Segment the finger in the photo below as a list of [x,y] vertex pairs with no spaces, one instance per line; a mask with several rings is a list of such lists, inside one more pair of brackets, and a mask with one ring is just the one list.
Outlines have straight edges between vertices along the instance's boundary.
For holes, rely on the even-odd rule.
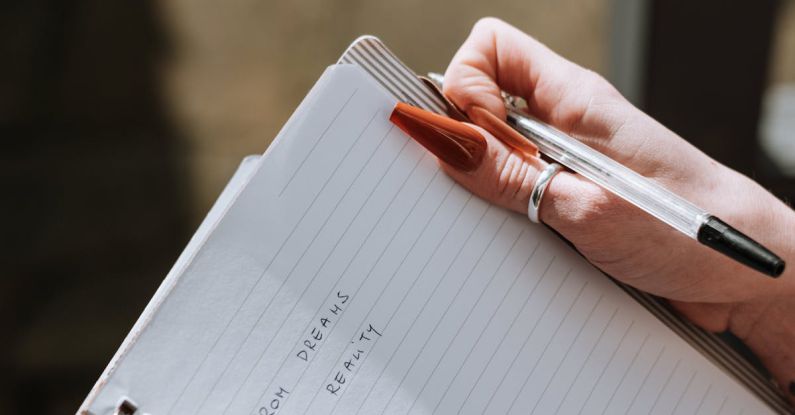
[[[460,184],[478,196],[495,204],[523,214],[527,213],[530,195],[540,172],[544,169],[547,163],[536,157],[528,157],[512,149],[479,126],[470,125],[485,137],[488,148],[479,166],[472,171],[463,171],[440,161],[444,171]],[[582,216],[582,208],[589,205],[585,199],[596,197],[601,193],[597,187],[580,176],[563,171],[559,173],[551,180],[539,207],[540,220],[557,229],[568,229],[578,216]]]
[[596,96],[601,100],[607,97],[623,100],[613,87],[599,76],[561,57],[536,40],[504,22],[494,18],[484,18],[479,21],[452,60],[445,74],[444,93],[465,111],[474,106],[484,107],[503,119],[505,114],[499,90],[504,90],[527,100],[529,108],[534,115],[567,132],[577,125],[579,116],[585,114],[592,97]]
[[[457,121],[405,103],[398,103],[390,116],[390,121],[439,158],[444,170],[457,181],[474,193],[491,202],[518,212],[526,213],[530,195],[540,172],[547,164],[540,159],[509,147],[486,130],[478,126]],[[565,229],[567,224],[577,217],[583,209],[587,210],[590,200],[596,200],[602,189],[578,175],[561,172],[554,177],[546,192],[549,196],[544,198],[540,207],[540,219],[559,230]],[[554,200],[554,207],[547,203],[550,199]]]
[[631,105],[602,77],[561,57],[536,40],[504,22],[491,17],[479,21],[452,60],[445,74],[444,92],[457,105],[470,114],[472,107],[481,107],[504,119],[505,111],[500,93],[501,89],[526,99],[532,114],[646,177],[655,179],[664,186],[687,197],[699,197],[697,189],[712,185],[700,166],[715,164],[701,152]]

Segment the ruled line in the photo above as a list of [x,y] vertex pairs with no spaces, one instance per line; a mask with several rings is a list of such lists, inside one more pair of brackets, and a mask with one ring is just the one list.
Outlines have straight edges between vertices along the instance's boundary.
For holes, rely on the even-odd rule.
[[421,353],[426,347],[433,335],[437,330],[439,326],[446,316],[451,306],[459,296],[463,288],[467,283],[477,267],[498,236],[509,217],[507,214],[497,230],[491,238],[489,242],[480,254],[478,258],[468,273],[466,278],[461,285],[450,303],[447,307],[445,312],[435,325],[421,347],[419,352],[414,358],[411,365],[402,378],[400,382],[387,403],[382,413],[387,409],[396,395],[408,375],[413,369],[418,360]]
[[[410,286],[405,292],[399,303],[391,314],[382,332],[388,332],[395,317],[402,307],[409,295],[414,289],[421,276],[425,273],[429,264],[435,257],[438,250],[447,239],[450,232],[457,224],[462,214],[475,195],[470,194],[466,201],[464,202],[456,215],[454,220],[434,248],[430,256],[428,257]],[[350,387],[344,389],[329,413],[333,414],[337,406],[350,388]],[[362,370],[366,363],[371,351],[361,363],[358,370]],[[380,337],[376,340],[377,344]],[[375,344],[371,349],[374,350]]]
[[681,358],[677,360],[677,361],[673,369],[670,373],[661,389],[659,390],[651,408],[649,412],[652,413],[656,407],[660,399],[671,380],[674,374],[678,368],[681,362]]
[[[396,275],[404,265],[406,260],[414,250],[417,242],[421,240],[428,228],[428,224],[433,220],[441,207],[447,199],[454,188],[455,184],[451,184],[442,201],[437,205],[432,214],[421,228],[421,231],[415,239],[410,247],[381,290],[377,298],[373,303],[367,313],[365,313],[360,323],[356,325],[357,330],[353,334],[351,342],[355,339],[356,335],[360,333],[358,329],[363,325],[366,318],[370,316],[373,310],[379,303],[384,294]],[[340,355],[334,360],[335,364],[331,368],[328,374],[323,379],[324,383],[331,375],[342,357],[348,351],[347,346],[340,352]],[[371,346],[370,350],[359,364],[359,370],[379,341],[380,338],[375,340]],[[318,388],[310,401],[309,405],[304,412],[304,415],[310,408],[322,388]],[[361,287],[369,281],[370,273],[366,277],[357,290],[357,294]],[[415,204],[425,195],[424,191]],[[342,396],[338,396],[337,402],[341,401]],[[434,177],[438,174],[440,170],[436,170]],[[423,269],[417,275],[417,279],[423,271]],[[410,212],[406,219],[412,214]],[[354,293],[353,297],[357,296]],[[397,235],[398,231],[393,237]]]
[[721,413],[728,399],[728,395],[726,395],[723,399],[723,400],[716,414],[717,415]]
[[[331,256],[333,252],[335,252],[339,243],[348,233],[352,224],[356,222],[356,220],[363,210],[363,209],[369,202],[374,192],[371,192],[363,203],[359,207],[354,217],[348,224],[345,230],[340,238],[336,242],[333,248],[329,252],[321,265],[315,273],[313,279],[315,278]],[[409,142],[409,140],[405,140],[400,150],[392,160],[388,167],[384,171],[384,172],[379,179],[374,188],[378,188],[378,187],[382,181],[388,174],[391,170],[395,162],[397,161]],[[394,127],[392,127],[387,132],[382,139],[382,144],[385,137],[387,137]],[[369,163],[369,159],[367,164],[366,162],[359,172],[360,176],[364,169]],[[351,189],[353,185],[357,181],[353,181],[346,191],[346,193]],[[250,370],[249,373],[244,380],[243,384],[245,384],[251,374]],[[233,401],[240,389],[243,385],[238,388],[238,392],[236,392],[232,400]],[[391,204],[391,201],[389,206],[388,205],[382,213],[381,217]],[[255,366],[260,362],[259,361],[253,366]],[[406,177],[406,181],[410,175]],[[376,150],[373,154],[374,154],[378,151]],[[380,149],[380,143],[379,146]]]
[[[232,322],[238,314],[252,293],[260,283],[293,235],[303,222],[307,214],[315,204],[322,193],[348,157],[349,151],[358,141],[369,126],[370,122],[368,123],[346,152],[346,156],[336,165],[332,172],[328,175],[322,186],[291,230],[287,237],[282,242],[276,252],[270,260],[252,287],[246,294],[240,304],[215,340],[208,351],[203,358],[200,363],[192,373],[187,382],[165,413],[170,414],[173,409],[180,401],[200,370],[206,362],[212,352],[217,346],[228,330]],[[357,174],[356,178],[351,183],[345,193],[346,194],[361,175],[364,169],[381,146],[385,139],[394,127],[390,127],[387,132],[381,139],[379,144],[369,157]],[[370,121],[374,119],[378,112],[375,112]],[[279,289],[286,283],[286,279],[282,283]],[[276,298],[274,294],[270,301]]]
[[670,413],[675,414],[681,403],[683,398],[686,394],[688,391],[691,384],[697,373],[697,372],[698,371],[694,370],[681,394],[680,394],[674,407]]
[[634,365],[640,353],[645,346],[646,343],[650,336],[648,332],[640,346],[636,351],[629,365],[625,369],[618,383],[613,390],[609,399],[600,414],[604,414],[615,396],[617,392],[623,384],[624,380],[631,369]]
[[[552,256],[547,266],[541,275],[536,281],[531,289],[528,293],[521,307],[517,311],[512,320],[507,330],[502,337],[496,348],[492,352],[487,362],[476,379],[481,379],[486,370],[488,369],[497,353],[502,347],[504,343],[514,328],[522,311],[527,307],[532,296],[536,289],[545,278],[556,257]],[[466,402],[470,399],[471,395],[479,382],[475,382],[470,389],[456,412],[460,413]]]
[[593,385],[586,398],[583,402],[577,415],[581,414],[596,388],[597,388],[607,370],[611,365],[613,361],[617,354],[617,352],[621,347],[631,329],[634,326],[635,322],[633,319],[627,327],[618,344],[613,350],[610,358],[607,363],[603,367],[596,381]]
[[[336,250],[338,244],[348,232],[351,226],[367,204],[372,196],[372,192],[360,206],[353,220],[348,223],[344,232],[327,256],[322,265],[318,269],[313,277],[315,278],[332,253]],[[386,133],[382,136],[381,141],[377,147],[370,156],[367,162],[363,164],[362,168],[358,171],[356,179],[352,181],[343,195],[344,198],[359,178],[365,169],[370,163],[373,157],[378,151],[389,135],[394,127],[390,127]],[[240,385],[235,391],[232,398],[226,406],[223,413],[225,414],[231,404],[236,398],[239,392],[246,383],[251,375],[255,367],[258,365],[264,354],[270,346],[273,340],[273,336],[255,364],[250,367],[249,371]],[[409,141],[406,138],[400,150],[392,160],[381,176],[375,186],[376,189],[380,183],[388,174],[391,170],[393,166],[405,149]],[[269,308],[276,295],[274,295],[269,301],[267,308]],[[252,294],[254,290],[253,289],[248,292],[246,299]],[[285,279],[279,289],[280,291],[286,282]],[[264,276],[267,270],[261,275],[260,279]],[[290,318],[289,315],[285,318]]]
[[426,300],[423,305],[402,337],[397,347],[393,352],[376,379],[372,384],[366,395],[364,400],[357,410],[356,415],[360,412],[364,404],[368,399],[376,385],[381,378],[396,354],[404,343],[411,331],[438,289],[452,267],[452,265],[456,263],[460,256],[460,255],[477,228],[481,225],[483,219],[491,207],[487,207],[482,213],[478,221],[473,227],[454,257],[452,258],[445,271],[437,282],[431,294]]
[[441,398],[434,409],[433,413],[435,413],[440,405],[448,394],[452,386],[458,378],[462,370],[474,351],[480,343],[483,336],[490,326],[494,318],[502,308],[507,297],[513,290],[520,278],[520,277],[534,257],[540,245],[539,241],[531,252],[523,265],[516,274],[512,282],[512,283],[504,293],[497,305],[492,312],[488,320],[470,349],[450,382],[449,381]]
[[[298,259],[293,265],[275,293],[271,297],[246,335],[235,350],[221,372],[213,383],[210,390],[204,396],[195,412],[199,413],[215,390],[242,349],[248,342],[251,335],[256,329],[276,299],[290,280],[295,270],[314,244],[319,235],[323,232],[354,184],[356,183],[367,165],[378,151],[393,128],[391,126],[381,138],[379,143],[359,170],[355,178],[351,181],[326,218],[311,240],[306,246]],[[375,111],[357,137],[345,151],[346,156],[337,165],[333,171],[328,177],[321,191],[315,197],[314,202],[325,188],[325,184],[329,183],[336,174],[340,166],[344,164],[350,155],[350,151],[363,137],[379,113]],[[262,276],[246,294],[244,298],[225,327],[219,339],[224,336],[234,320],[262,280]],[[214,346],[207,354],[202,362],[204,363],[212,352]],[[270,268],[270,263],[268,268],[261,275],[265,275]],[[307,286],[308,288],[314,281],[314,277]],[[270,346],[273,336],[265,348]],[[297,300],[293,307],[298,304]]]
[[307,154],[293,173],[290,178],[280,191],[278,197],[281,197],[285,191],[287,189],[309,158],[319,146],[319,145],[326,136],[327,133],[344,110],[358,91],[357,87],[346,100],[322,133],[316,142],[312,144],[311,149]]
[[714,334],[703,330],[690,322],[678,317],[651,295],[614,281],[620,288],[631,296],[674,332],[713,363],[723,368],[741,383],[747,387],[769,406],[780,412],[789,412],[791,407],[764,376],[736,351]]
[[558,414],[561,408],[572,389],[574,385],[581,376],[582,372],[589,362],[592,355],[594,351],[598,346],[601,342],[604,335],[612,323],[620,308],[616,308],[613,312],[610,318],[601,331],[600,334],[590,349],[585,359],[581,365],[575,377],[573,382],[570,383],[568,388],[563,397],[559,403],[554,413]]
[[541,315],[534,323],[532,328],[526,337],[507,368],[504,372],[499,383],[492,393],[484,408],[482,414],[485,414],[490,405],[497,393],[501,388],[511,368],[515,365],[516,361],[529,340],[535,332],[540,323],[546,315],[552,303],[554,303],[558,296],[562,287],[564,286],[570,275],[572,270],[570,269],[565,275],[561,282],[556,289],[555,293],[551,296],[549,298]]
[[637,398],[648,380],[649,377],[656,367],[659,361],[665,350],[665,345],[663,345],[660,350],[652,365],[645,375],[639,387],[635,392],[631,400],[624,413],[627,414],[636,401]]
[[[561,368],[565,363],[573,347],[578,341],[581,335],[593,316],[595,311],[603,299],[605,294],[602,294],[592,308],[585,321],[581,326],[577,334],[572,342],[570,342],[564,355],[546,385],[542,393],[534,405],[530,413],[534,414],[539,404],[541,403],[549,388],[555,379]],[[571,383],[573,384],[576,378]]]
[[[487,289],[492,283],[502,268],[524,233],[524,228],[517,236],[501,260],[498,266],[494,270],[487,284],[480,292],[473,305],[469,307],[469,311],[464,319],[463,318],[457,329],[455,334],[448,343],[430,374],[426,379],[422,387],[416,395],[414,400],[409,410],[409,414],[424,391],[430,381],[436,373],[441,363],[456,340],[460,335],[461,331],[465,324],[470,319],[472,314],[482,299]],[[455,301],[450,304],[448,310],[452,307]]]
[[705,399],[708,395],[712,387],[712,384],[710,383],[704,394],[702,396],[696,409],[694,413],[696,414],[700,413],[700,410],[703,405],[705,401]]
[[[334,291],[334,289],[339,283],[342,278],[347,274],[348,270],[358,256],[361,250],[372,235],[375,229],[379,227],[386,214],[392,206],[394,202],[402,191],[408,181],[413,175],[415,171],[420,164],[428,155],[424,153],[416,162],[410,171],[406,176],[401,185],[393,195],[386,207],[381,213],[375,225],[369,231],[367,235],[363,240],[347,264],[345,268],[338,276],[334,284],[327,294],[326,298],[318,307],[312,318],[308,322],[305,328],[300,332],[302,336],[309,328],[313,323],[320,310],[326,303]],[[279,367],[269,382],[267,387],[263,391],[258,398],[255,405],[258,405],[263,396],[270,388],[290,355],[290,353],[283,358]],[[265,354],[264,349],[256,363],[249,372],[249,376],[253,372],[253,368],[258,366]],[[341,313],[337,321],[341,319],[347,309],[346,307]],[[367,203],[365,202],[360,208],[357,217]],[[337,323],[329,330],[328,335],[330,335]],[[368,195],[368,200],[375,193],[375,190]],[[225,414],[231,404],[231,400],[229,404],[224,412]],[[376,189],[380,186],[380,180],[375,188]],[[355,219],[350,223],[356,223]],[[374,267],[378,261],[376,261],[373,266]],[[381,252],[382,256],[384,251]],[[390,241],[387,245],[392,242]]]
[[577,295],[569,306],[566,312],[560,320],[556,328],[553,333],[549,338],[541,354],[537,357],[529,374],[526,376],[524,381],[518,392],[514,397],[509,408],[509,412],[512,410],[522,392],[526,387],[529,381],[535,373],[539,363],[547,353],[549,347],[563,325],[563,324],[568,318],[575,305],[576,305],[585,289],[588,285],[590,283],[586,281],[580,288]]

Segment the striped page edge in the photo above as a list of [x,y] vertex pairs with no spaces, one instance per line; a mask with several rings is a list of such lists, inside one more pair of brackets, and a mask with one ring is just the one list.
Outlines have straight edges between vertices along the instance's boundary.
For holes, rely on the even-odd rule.
[[[782,413],[792,413],[789,404],[772,381],[768,379],[735,350],[719,337],[698,327],[674,314],[663,300],[621,283],[611,278],[615,283],[693,347],[754,393],[773,409]],[[356,39],[341,56],[338,63],[355,64],[361,67],[389,92],[400,100],[437,113],[446,115],[445,104],[418,79],[417,75],[403,63],[376,37],[367,35]]]

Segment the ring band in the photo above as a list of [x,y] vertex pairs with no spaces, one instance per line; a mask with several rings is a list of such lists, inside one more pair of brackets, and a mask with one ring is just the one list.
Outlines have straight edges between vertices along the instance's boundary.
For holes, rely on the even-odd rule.
[[541,201],[546,189],[554,176],[563,168],[559,163],[550,163],[541,171],[536,180],[530,195],[528,206],[528,217],[532,223],[540,223],[539,212]]

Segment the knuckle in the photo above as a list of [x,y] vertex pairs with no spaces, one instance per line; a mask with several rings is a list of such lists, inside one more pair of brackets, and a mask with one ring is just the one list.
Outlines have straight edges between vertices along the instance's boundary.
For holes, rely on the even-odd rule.
[[532,171],[521,156],[511,151],[504,159],[498,169],[495,170],[495,174],[488,189],[490,199],[498,201],[503,205],[507,205],[514,201],[521,192],[525,190],[527,184],[532,178]]
[[472,95],[481,92],[480,90],[488,87],[488,78],[484,78],[481,68],[484,66],[482,54],[475,50],[465,50],[457,58],[454,64],[451,64],[445,76],[445,81],[443,87],[443,92],[447,95],[451,95],[459,98],[466,95]]
[[601,136],[610,136],[610,130],[614,130],[619,127],[608,128],[609,126],[605,124],[607,109],[621,108],[626,102],[616,88],[598,73],[587,69],[582,69],[574,78],[574,87],[568,87],[561,93],[557,107],[559,116],[558,121],[572,134],[582,133],[586,135],[591,135],[595,132]]
[[621,97],[620,92],[602,75],[590,69],[584,69],[583,75],[584,83],[590,90],[593,95],[605,98],[616,98]]

